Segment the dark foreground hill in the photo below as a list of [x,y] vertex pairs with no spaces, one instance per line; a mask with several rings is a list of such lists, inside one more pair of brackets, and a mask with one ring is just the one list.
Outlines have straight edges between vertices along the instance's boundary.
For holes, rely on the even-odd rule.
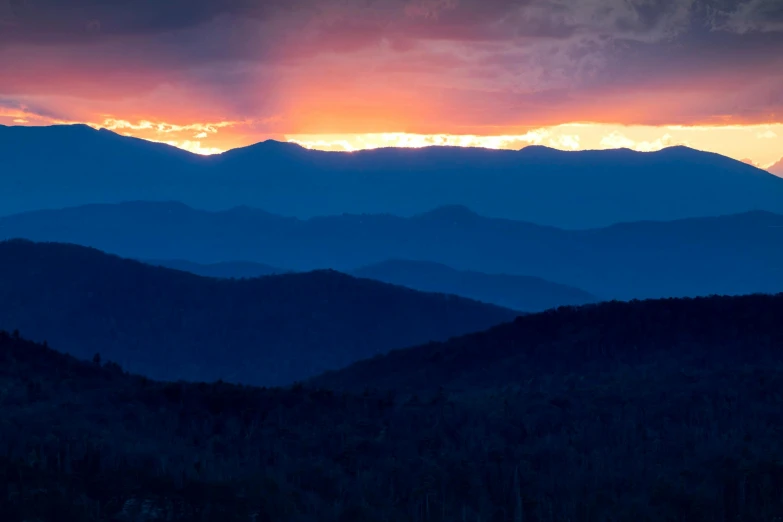
[[518,151],[451,147],[431,147],[420,149],[391,148],[344,153],[309,150],[294,144],[269,141],[205,158],[161,144],[126,137],[79,125],[43,127],[0,127],[0,214],[94,203],[115,203],[132,200],[174,200],[212,211],[245,205],[288,216],[307,217],[348,213],[386,213],[408,216],[446,205],[465,205],[484,215],[570,228],[586,228],[639,220],[668,220],[763,210],[783,213],[783,179],[740,161],[684,147],[673,147],[647,154],[626,149],[568,152],[542,147],[528,147]]
[[330,271],[280,275],[248,280],[213,279],[115,257],[93,249],[65,244],[38,244],[25,241],[0,242],[0,328],[23,329],[31,338],[56,344],[63,351],[88,359],[97,352],[135,372],[162,379],[223,380],[263,385],[286,384],[388,350],[475,331],[512,319],[516,312],[451,296],[428,294]]
[[481,216],[464,207],[448,206],[409,218],[386,215],[341,215],[302,220],[282,217],[251,208],[237,208],[223,212],[207,212],[176,203],[137,202],[115,205],[96,205],[0,217],[0,238],[22,237],[37,241],[56,241],[86,245],[126,257],[141,259],[186,259],[200,264],[244,260],[300,271],[328,268],[346,272],[394,258],[439,263],[459,270],[535,277],[585,290],[604,299],[679,297],[718,294],[776,293],[783,290],[783,215],[759,212],[665,222],[626,223],[598,229],[573,231]]
[[368,278],[427,292],[449,293],[526,312],[533,312],[561,306],[587,304],[598,300],[595,296],[576,288],[549,282],[541,278],[503,274],[486,274],[478,272],[455,270],[443,264],[402,260],[392,260],[367,266],[350,272],[354,276]]
[[372,388],[414,392],[434,391],[442,388],[453,391],[495,388],[524,385],[537,387],[553,376],[570,381],[570,390],[583,387],[582,377],[596,371],[637,373],[643,379],[675,366],[683,371],[701,373],[704,367],[715,368],[769,359],[775,364],[783,355],[783,294],[728,297],[716,296],[692,299],[670,299],[624,302],[608,302],[580,307],[567,307],[519,317],[513,322],[444,342],[393,351],[313,379],[313,385],[352,390]]
[[[537,328],[516,324],[469,338],[472,353],[454,344],[455,359],[442,352],[441,363],[417,357],[406,362],[424,364],[423,372],[435,380],[427,388],[458,379],[475,386],[460,394],[442,392],[411,397],[392,391],[346,394],[303,387],[267,390],[223,384],[165,384],[123,374],[115,365],[82,362],[6,334],[0,334],[0,465],[0,521],[233,521],[308,522],[424,521],[655,522],[776,521],[783,515],[783,416],[780,297],[750,297],[603,305],[532,316]],[[382,359],[400,386],[413,383],[391,357]],[[483,362],[502,389],[474,377]],[[641,343],[633,328],[638,328],[652,340]],[[513,363],[507,372],[498,363],[503,360]],[[530,366],[515,363],[514,352]]]

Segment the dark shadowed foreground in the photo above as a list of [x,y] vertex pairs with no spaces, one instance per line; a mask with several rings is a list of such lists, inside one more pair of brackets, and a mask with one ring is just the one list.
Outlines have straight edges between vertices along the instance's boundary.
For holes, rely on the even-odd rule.
[[[360,388],[376,380],[385,391],[336,392],[302,386],[286,389],[261,389],[222,384],[164,384],[125,374],[114,364],[81,362],[8,334],[0,334],[0,483],[8,485],[0,497],[0,520],[108,520],[364,522],[368,521],[705,522],[725,521],[772,522],[783,516],[783,356],[783,295],[605,304],[548,312],[445,344],[402,351],[315,381],[336,388]],[[393,389],[422,390],[417,397]],[[438,389],[439,385],[463,389],[460,393]]]
[[423,393],[443,387],[450,391],[483,389],[526,384],[534,387],[554,376],[567,377],[573,381],[569,388],[579,388],[579,383],[594,371],[617,372],[639,371],[641,376],[658,374],[670,363],[682,369],[698,369],[704,366],[754,364],[762,358],[778,358],[783,346],[783,295],[760,295],[734,297],[718,296],[689,299],[668,299],[626,302],[609,302],[579,307],[564,307],[518,318],[513,322],[447,341],[415,348],[395,350],[355,364],[345,369],[314,378],[311,382],[316,385],[359,391],[366,387]]

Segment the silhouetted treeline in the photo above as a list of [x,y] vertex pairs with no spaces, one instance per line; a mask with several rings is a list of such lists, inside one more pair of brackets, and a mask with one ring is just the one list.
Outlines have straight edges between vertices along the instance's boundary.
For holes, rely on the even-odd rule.
[[[368,372],[380,374],[384,366],[402,389],[418,382],[420,370],[435,388],[417,396],[392,390],[347,393],[297,386],[287,389],[262,389],[223,384],[160,383],[126,374],[112,362],[81,362],[10,334],[0,334],[0,479],[9,485],[0,496],[0,519],[11,522],[26,520],[107,520],[364,522],[368,521],[607,522],[773,522],[783,517],[783,360],[781,352],[780,296],[741,297],[606,304],[544,313],[448,344],[399,352],[366,365]],[[359,386],[355,373],[332,374],[332,385]],[[436,389],[440,383],[465,383],[460,393]]]
[[288,384],[387,350],[476,331],[513,319],[517,314],[509,310],[446,295],[428,294],[330,271],[280,275],[248,280],[223,280],[207,278],[110,256],[93,249],[71,245],[13,241],[0,243],[0,328],[21,329],[37,341],[47,340],[60,349],[85,359],[99,353],[134,372],[162,379],[217,380],[263,385]]
[[623,302],[607,302],[577,307],[564,307],[519,317],[513,322],[444,342],[390,352],[312,379],[313,384],[345,389],[362,390],[366,387],[423,392],[444,387],[451,390],[500,387],[528,382],[535,386],[542,385],[552,375],[577,376],[594,371],[620,371],[633,367],[648,368],[653,374],[673,361],[682,368],[694,368],[741,365],[769,359],[773,362],[783,354],[783,294],[759,295],[744,296],[716,296],[688,299],[669,299]]

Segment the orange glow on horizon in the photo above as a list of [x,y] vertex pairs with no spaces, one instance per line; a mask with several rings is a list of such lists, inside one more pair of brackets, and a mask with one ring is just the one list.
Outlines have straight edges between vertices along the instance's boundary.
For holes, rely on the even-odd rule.
[[[653,151],[676,145],[684,145],[697,149],[719,153],[767,170],[783,158],[783,123],[748,125],[677,125],[661,126],[639,125],[633,126],[599,123],[574,123],[527,129],[518,133],[488,134],[463,134],[449,133],[431,134],[404,132],[329,133],[277,133],[258,131],[254,128],[260,122],[223,120],[211,122],[172,123],[147,119],[132,120],[105,116],[100,123],[65,121],[38,116],[22,110],[0,109],[0,124],[15,125],[42,125],[84,123],[96,129],[103,128],[124,135],[170,145],[201,155],[213,155],[269,139],[292,142],[310,149],[348,152],[385,147],[401,147],[418,148],[430,146],[451,146],[517,150],[530,145],[542,145],[562,150],[575,150],[628,148],[640,151]],[[267,118],[262,124],[274,124],[278,118]]]
[[286,135],[287,141],[312,149],[348,152],[385,147],[404,147],[417,148],[431,146],[454,146],[517,150],[530,145],[543,145],[557,149],[569,151],[626,148],[643,152],[650,152],[677,145],[684,145],[697,149],[721,154],[766,169],[778,162],[783,154],[783,124],[758,125],[696,126],[630,126],[580,123],[541,128],[514,135],[476,135],[395,133]]

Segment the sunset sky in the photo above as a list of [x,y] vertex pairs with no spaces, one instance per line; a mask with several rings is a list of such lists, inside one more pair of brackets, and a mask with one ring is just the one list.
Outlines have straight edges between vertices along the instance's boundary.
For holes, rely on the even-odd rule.
[[81,122],[148,139],[170,143],[195,152],[212,153],[272,138],[324,149],[349,150],[388,145],[415,146],[442,144],[514,148],[537,143],[568,150],[625,147],[651,151],[676,143],[717,152],[767,168],[783,157],[783,0],[48,0],[0,0],[0,124],[23,125]]

